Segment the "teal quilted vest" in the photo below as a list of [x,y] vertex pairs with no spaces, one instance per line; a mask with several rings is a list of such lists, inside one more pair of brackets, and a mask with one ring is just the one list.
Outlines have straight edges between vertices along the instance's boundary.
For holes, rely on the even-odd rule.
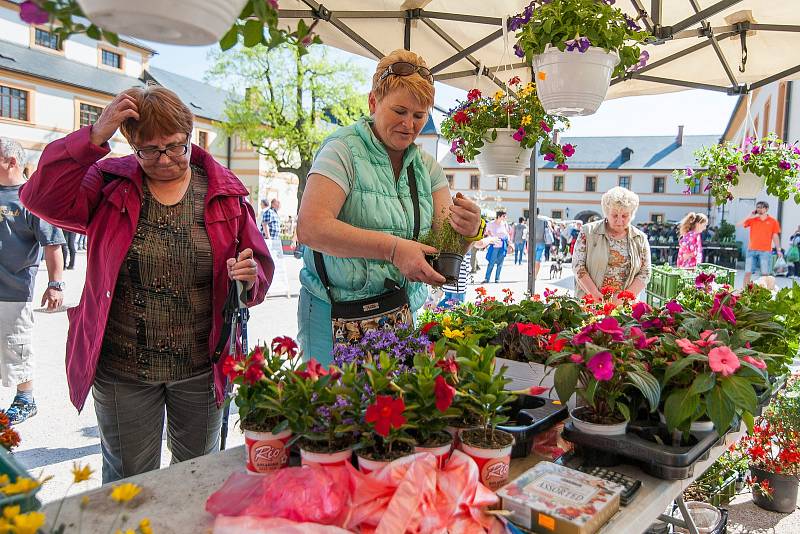
[[[337,138],[347,145],[352,155],[355,175],[352,188],[341,209],[338,219],[358,228],[383,232],[409,239],[413,237],[413,209],[407,175],[407,167],[413,164],[418,188],[420,211],[420,236],[429,231],[432,223],[433,204],[431,178],[414,143],[405,152],[400,177],[395,180],[389,156],[383,145],[375,136],[370,126],[370,119],[363,118],[353,125],[342,128],[327,138],[322,145]],[[385,293],[384,280],[388,277],[406,287],[412,312],[418,309],[425,303],[428,290],[425,284],[407,281],[395,266],[386,261],[358,258],[341,258],[324,254],[325,265],[332,287],[333,297],[337,302],[367,298]],[[315,270],[312,250],[306,246],[300,278],[302,286],[314,296],[327,302],[330,300]]]

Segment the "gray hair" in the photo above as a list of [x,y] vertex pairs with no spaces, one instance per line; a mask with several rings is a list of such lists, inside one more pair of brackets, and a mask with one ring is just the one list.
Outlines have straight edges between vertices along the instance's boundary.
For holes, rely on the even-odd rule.
[[26,153],[20,144],[16,141],[7,137],[0,137],[0,157],[5,158],[15,158],[18,167],[24,168],[27,161]]
[[610,211],[615,208],[624,210],[630,212],[632,219],[639,206],[639,197],[629,189],[617,186],[612,188],[604,194],[600,200],[604,217],[608,217]]

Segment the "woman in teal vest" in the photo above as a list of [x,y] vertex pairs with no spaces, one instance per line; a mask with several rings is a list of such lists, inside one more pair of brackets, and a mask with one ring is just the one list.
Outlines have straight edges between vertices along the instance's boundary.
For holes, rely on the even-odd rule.
[[374,76],[369,99],[370,116],[339,130],[326,139],[316,154],[301,201],[297,225],[297,240],[306,246],[300,278],[302,286],[298,309],[298,339],[306,358],[315,358],[324,364],[330,363],[333,342],[330,299],[315,267],[313,250],[322,252],[332,295],[336,302],[353,301],[385,294],[387,277],[405,288],[411,312],[418,310],[426,300],[428,290],[425,284],[440,285],[446,280],[426,262],[425,254],[437,252],[433,248],[414,241],[414,206],[409,180],[410,168],[416,181],[419,210],[419,235],[423,235],[448,215],[455,231],[469,239],[478,236],[482,227],[479,206],[465,198],[452,198],[443,170],[433,157],[419,149],[414,142],[426,123],[434,101],[433,77],[421,57],[411,51],[397,50],[380,60]]

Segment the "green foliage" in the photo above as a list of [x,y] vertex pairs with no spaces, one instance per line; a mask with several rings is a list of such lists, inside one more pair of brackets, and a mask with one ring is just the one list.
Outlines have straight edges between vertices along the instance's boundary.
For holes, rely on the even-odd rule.
[[637,29],[638,25],[624,14],[620,9],[600,0],[534,0],[524,14],[518,16],[519,21],[524,23],[517,34],[518,44],[525,53],[526,62],[530,63],[534,55],[543,54],[548,44],[562,51],[566,49],[566,42],[579,37],[589,38],[592,46],[602,48],[607,51],[616,51],[620,57],[620,62],[614,70],[613,76],[623,76],[629,68],[639,63],[641,51],[638,45],[652,37],[648,32]]
[[42,0],[34,2],[49,15],[50,31],[57,35],[61,44],[72,35],[78,35],[82,34],[94,40],[104,40],[115,46],[119,44],[119,38],[116,33],[104,30],[87,20],[81,8],[76,0]]
[[420,243],[434,247],[440,253],[446,253],[463,254],[466,243],[465,239],[455,231],[450,223],[449,217],[444,219],[436,221],[431,230],[419,239]]
[[718,230],[714,236],[717,241],[722,242],[734,241],[735,237],[736,230],[736,226],[726,221],[722,221],[719,225]]
[[409,413],[408,420],[409,425],[419,445],[431,444],[436,437],[444,432],[449,422],[459,417],[462,413],[451,404],[446,410],[442,411],[437,408],[436,384],[437,380],[453,380],[436,364],[439,360],[425,353],[414,356],[414,368],[408,372],[401,374],[398,380],[398,384],[403,391],[406,409]]
[[224,53],[218,52],[213,57],[214,63],[207,75],[208,80],[219,82],[234,93],[242,96],[228,100],[226,105],[223,129],[228,135],[236,135],[242,140],[250,144],[261,154],[274,161],[279,172],[292,172],[299,178],[298,199],[301,195],[315,154],[321,143],[338,125],[347,125],[368,114],[367,99],[358,89],[366,84],[366,73],[351,63],[330,60],[324,48],[316,47],[305,56],[296,48],[285,46],[272,49],[259,45],[252,48],[236,48]]
[[783,200],[793,198],[796,202],[800,202],[800,191],[796,185],[800,176],[800,148],[795,144],[784,143],[774,132],[761,139],[749,138],[743,148],[728,142],[698,149],[695,154],[700,170],[687,169],[674,171],[673,175],[677,181],[685,183],[688,187],[692,187],[697,179],[705,179],[709,184],[711,196],[715,199],[716,204],[721,205],[733,199],[730,187],[739,183],[741,172],[752,173],[765,179],[766,192]]

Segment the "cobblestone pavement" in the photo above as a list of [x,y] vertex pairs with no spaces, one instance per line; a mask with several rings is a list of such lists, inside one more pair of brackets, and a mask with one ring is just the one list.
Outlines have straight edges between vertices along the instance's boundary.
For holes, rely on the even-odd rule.
[[[93,403],[90,395],[82,412],[78,413],[69,401],[64,368],[65,343],[67,331],[67,315],[63,310],[53,313],[35,312],[34,346],[36,371],[35,397],[39,410],[38,415],[18,426],[22,441],[14,456],[34,474],[55,475],[38,494],[44,503],[63,497],[73,477],[70,472],[73,462],[87,463],[97,472],[87,485],[72,489],[72,493],[100,486],[101,460],[99,438]],[[279,271],[270,294],[264,303],[252,309],[248,328],[251,347],[260,340],[269,340],[278,335],[294,335],[297,330],[296,310],[299,287],[298,276],[301,261],[286,256],[283,260],[284,269]],[[737,523],[730,532],[800,533],[800,512],[787,516],[763,511],[753,506],[747,498],[740,497],[732,507],[732,523]],[[491,296],[503,298],[502,288],[510,288],[518,300],[527,289],[527,263],[515,266],[510,256],[503,267],[501,282],[483,285]],[[74,270],[65,271],[65,306],[77,305],[83,286],[86,256],[80,252]],[[545,287],[562,291],[572,290],[574,281],[569,265],[565,266],[562,276],[556,280],[549,280],[549,264],[544,263],[535,292],[542,292]],[[228,447],[243,444],[243,438],[237,426],[238,416],[233,412],[228,440]],[[48,279],[43,264],[37,276],[36,293],[40,298]],[[3,388],[1,402],[9,405],[13,396],[12,389]],[[163,441],[162,467],[169,465],[170,455]],[[485,260],[481,261],[482,267],[474,277],[480,282],[485,269]],[[475,284],[470,284],[467,295],[469,299],[475,299]],[[777,279],[780,286],[792,283],[785,279]],[[752,518],[757,515],[761,518],[754,523]],[[737,275],[740,284],[742,276],[741,270]]]

